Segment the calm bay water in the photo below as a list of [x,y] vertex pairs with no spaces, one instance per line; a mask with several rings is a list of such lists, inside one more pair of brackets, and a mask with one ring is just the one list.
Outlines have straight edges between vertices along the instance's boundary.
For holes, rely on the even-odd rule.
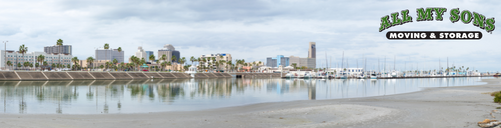
[[6,113],[51,114],[87,114],[110,113],[140,113],[170,111],[187,111],[235,106],[267,102],[278,102],[300,100],[316,100],[363,97],[397,94],[418,91],[426,87],[446,87],[484,84],[480,80],[486,78],[473,77],[469,78],[444,78],[365,80],[353,79],[344,80],[338,79],[327,80],[279,79],[238,79],[234,78],[220,79],[177,79],[133,80],[93,80],[71,81],[0,81],[0,90],[1,112]]

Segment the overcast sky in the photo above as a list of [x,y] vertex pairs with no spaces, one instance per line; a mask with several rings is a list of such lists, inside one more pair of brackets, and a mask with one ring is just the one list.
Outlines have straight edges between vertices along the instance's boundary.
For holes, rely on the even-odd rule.
[[[471,24],[464,24],[460,22],[452,23],[448,20],[451,9],[456,8],[478,12],[489,18],[501,18],[501,1],[485,1],[473,0],[453,1],[421,0],[417,1],[387,0],[383,1],[353,0],[342,1],[332,0],[291,0],[287,1],[275,0],[185,0],[181,1],[159,0],[70,0],[66,1],[54,0],[2,0],[0,6],[0,41],[9,40],[7,49],[18,49],[21,44],[26,44],[30,51],[43,51],[43,46],[54,45],[57,39],[63,39],[65,44],[73,45],[73,55],[83,59],[94,55],[94,49],[109,43],[111,48],[121,47],[125,52],[126,59],[135,54],[138,46],[143,46],[144,50],[156,52],[166,44],[171,44],[186,58],[214,53],[230,53],[234,59],[244,59],[248,61],[265,61],[267,57],[273,57],[277,55],[307,57],[308,42],[317,42],[317,67],[325,67],[326,53],[333,67],[341,61],[343,50],[350,67],[356,67],[358,61],[361,68],[364,55],[368,60],[367,66],[370,70],[377,66],[378,57],[383,65],[385,56],[388,65],[393,67],[393,59],[396,55],[397,69],[422,69],[438,68],[440,58],[444,67],[448,56],[450,65],[454,62],[458,66],[472,67],[484,71],[501,71],[501,38],[499,30],[494,30],[491,34]],[[484,34],[483,39],[471,41],[402,41],[386,40],[386,31],[417,31],[421,30],[432,31],[480,31]],[[398,26],[379,32],[380,18],[408,8],[414,22]],[[416,22],[416,8],[425,8],[427,7],[443,7],[447,8],[443,21],[434,21]]]

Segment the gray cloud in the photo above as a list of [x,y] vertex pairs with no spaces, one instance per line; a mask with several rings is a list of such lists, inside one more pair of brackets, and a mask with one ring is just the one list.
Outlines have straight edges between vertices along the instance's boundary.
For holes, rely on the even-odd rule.
[[[385,0],[375,1],[332,1],[316,0],[312,1],[254,0],[239,1],[225,0],[194,0],[190,1],[158,0],[125,1],[115,0],[100,1],[96,0],[73,0],[71,1],[26,1],[6,2],[0,6],[0,38],[6,39],[17,44],[27,44],[31,50],[42,51],[42,46],[55,44],[55,40],[61,38],[68,44],[74,45],[75,55],[82,59],[93,55],[93,48],[101,47],[105,43],[110,43],[112,48],[121,47],[125,50],[126,56],[133,55],[138,46],[142,46],[147,50],[155,51],[159,49],[165,44],[172,44],[181,51],[182,56],[198,56],[205,54],[227,52],[232,54],[235,59],[258,60],[264,61],[266,57],[279,55],[307,57],[307,43],[311,41],[317,42],[319,64],[325,61],[325,53],[336,62],[340,62],[342,52],[345,51],[345,57],[350,59],[350,67],[357,60],[362,60],[362,56],[366,56],[371,64],[377,63],[377,58],[397,56],[397,65],[419,62],[433,68],[439,58],[449,57],[457,63],[482,67],[486,70],[501,70],[490,63],[498,63],[496,48],[500,46],[497,42],[501,36],[495,31],[491,34],[484,33],[484,39],[477,41],[390,41],[385,38],[386,31],[411,30],[462,30],[483,31],[471,24],[451,23],[447,20],[441,21],[419,22],[415,21],[415,8],[428,7],[441,7],[466,9],[481,13],[488,17],[499,17],[501,13],[500,9],[494,5],[499,5],[500,1],[437,1],[433,0],[417,1],[389,1]],[[409,8],[409,10],[414,22],[392,27],[384,32],[378,32],[380,17]],[[18,46],[12,45],[7,48],[14,49]],[[444,18],[448,18],[447,11]]]

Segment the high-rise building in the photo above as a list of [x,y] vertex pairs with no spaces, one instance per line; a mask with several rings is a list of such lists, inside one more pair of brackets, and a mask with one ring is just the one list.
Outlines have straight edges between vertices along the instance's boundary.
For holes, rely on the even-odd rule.
[[96,49],[95,52],[95,60],[105,60],[114,61],[112,60],[117,59],[118,63],[124,62],[124,51],[120,51],[120,52],[116,49]]
[[[154,55],[154,52],[152,51],[145,51],[146,55],[146,62],[149,62],[150,60],[149,57],[152,55]],[[156,60],[152,60],[151,61],[155,61]]]
[[309,58],[316,58],[316,43],[314,42],[309,42],[308,57]]
[[290,65],[289,62],[289,57],[285,57],[282,55],[277,55],[277,57],[275,58],[268,57],[267,60],[266,66],[271,67],[277,67],[279,66],[286,67]]
[[139,49],[138,50],[135,54],[136,57],[140,59],[144,58],[146,61],[147,62],[148,62],[147,59],[148,58],[146,54],[146,53],[141,46],[137,48]]
[[48,54],[59,53],[72,55],[72,46],[70,45],[63,45],[61,46],[55,45],[53,46],[45,46],[44,48],[44,52]]
[[[178,62],[180,57],[180,52],[175,50],[175,49],[171,44],[168,44],[164,45],[164,48],[158,50],[158,54],[157,58],[161,58],[163,56],[161,55],[166,55],[166,60],[167,62]],[[175,57],[174,61],[173,60],[172,58],[174,55]],[[160,62],[160,59],[159,60]]]

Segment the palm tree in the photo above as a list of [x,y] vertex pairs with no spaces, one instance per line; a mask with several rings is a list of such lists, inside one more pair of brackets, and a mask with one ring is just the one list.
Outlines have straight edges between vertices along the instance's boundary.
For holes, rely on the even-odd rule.
[[191,56],[190,60],[192,63],[193,66],[193,62],[197,60],[196,59],[194,56]]
[[[227,61],[226,64],[226,69],[228,70],[230,68],[228,67],[232,65],[232,61],[230,60],[231,61]],[[227,70],[227,72],[228,72],[228,71]]]
[[173,55],[171,59],[171,62],[175,62],[177,60],[177,56]]
[[160,71],[164,70],[167,64],[166,62],[161,62],[163,63],[160,63],[161,68]]
[[223,65],[223,68],[226,63],[226,61],[224,60],[219,60],[219,64],[222,65]]
[[204,68],[209,65],[206,64],[207,60],[206,58],[202,58],[202,62],[204,63],[203,68],[206,69]]
[[123,70],[123,66],[124,68],[125,66],[124,62],[121,62],[120,64],[120,68],[121,72]]
[[104,64],[105,69],[108,69],[109,67],[109,63],[111,62],[105,62],[105,66]]
[[[131,56],[129,60],[130,60],[129,64],[132,64],[129,66],[133,66],[131,65],[136,63],[136,58],[133,54],[133,56]],[[135,67],[135,66],[134,65],[134,67]]]
[[153,54],[149,56],[149,59],[151,63],[155,60],[155,56]]
[[7,61],[7,65],[10,66],[12,66],[13,65],[11,61]]
[[76,57],[74,57],[70,60],[75,64],[73,65],[77,65],[77,62],[80,60]]
[[117,59],[113,59],[112,63],[113,61],[113,65],[116,65],[118,63]]
[[25,59],[24,58],[24,54],[27,53],[28,49],[29,48],[24,46],[26,45],[22,44],[19,48],[19,53],[23,54],[22,55],[22,57],[23,63]]
[[[37,62],[41,63],[39,64],[42,65],[43,65],[43,64],[45,57],[44,55],[39,55],[37,58]],[[41,67],[43,66],[39,66]]]
[[[107,59],[108,55],[107,57],[107,53],[109,48],[109,44],[107,43],[104,44],[104,49],[106,49],[105,52],[105,59]],[[97,57],[97,56],[96,55],[96,57]],[[110,57],[110,59],[111,59],[111,58]]]
[[59,65],[61,63],[61,59],[60,56],[62,53],[61,47],[63,44],[63,40],[62,39],[58,39],[56,43],[58,47],[59,51],[58,55],[59,53],[59,59],[58,57]]
[[[171,66],[173,64],[171,62],[167,62],[166,64],[167,66]],[[172,67],[171,68],[172,70]]]
[[212,62],[208,62],[208,67],[206,68],[211,69],[212,69]]
[[142,65],[146,63],[145,58],[141,58],[140,63],[140,65]]
[[[86,62],[90,64],[86,67],[92,66],[93,62],[94,62],[94,58],[93,57],[89,57],[86,59],[88,61]],[[92,69],[92,68],[91,67],[91,69]]]
[[159,60],[163,60],[165,62],[167,59],[166,55],[164,53],[159,59]]
[[117,51],[120,52],[122,51],[122,48],[120,47],[118,47]]
[[[178,61],[181,63],[181,67],[184,67],[184,62],[185,64],[186,59],[187,58],[183,57]],[[182,69],[183,72],[184,70],[184,68],[180,68]]]

